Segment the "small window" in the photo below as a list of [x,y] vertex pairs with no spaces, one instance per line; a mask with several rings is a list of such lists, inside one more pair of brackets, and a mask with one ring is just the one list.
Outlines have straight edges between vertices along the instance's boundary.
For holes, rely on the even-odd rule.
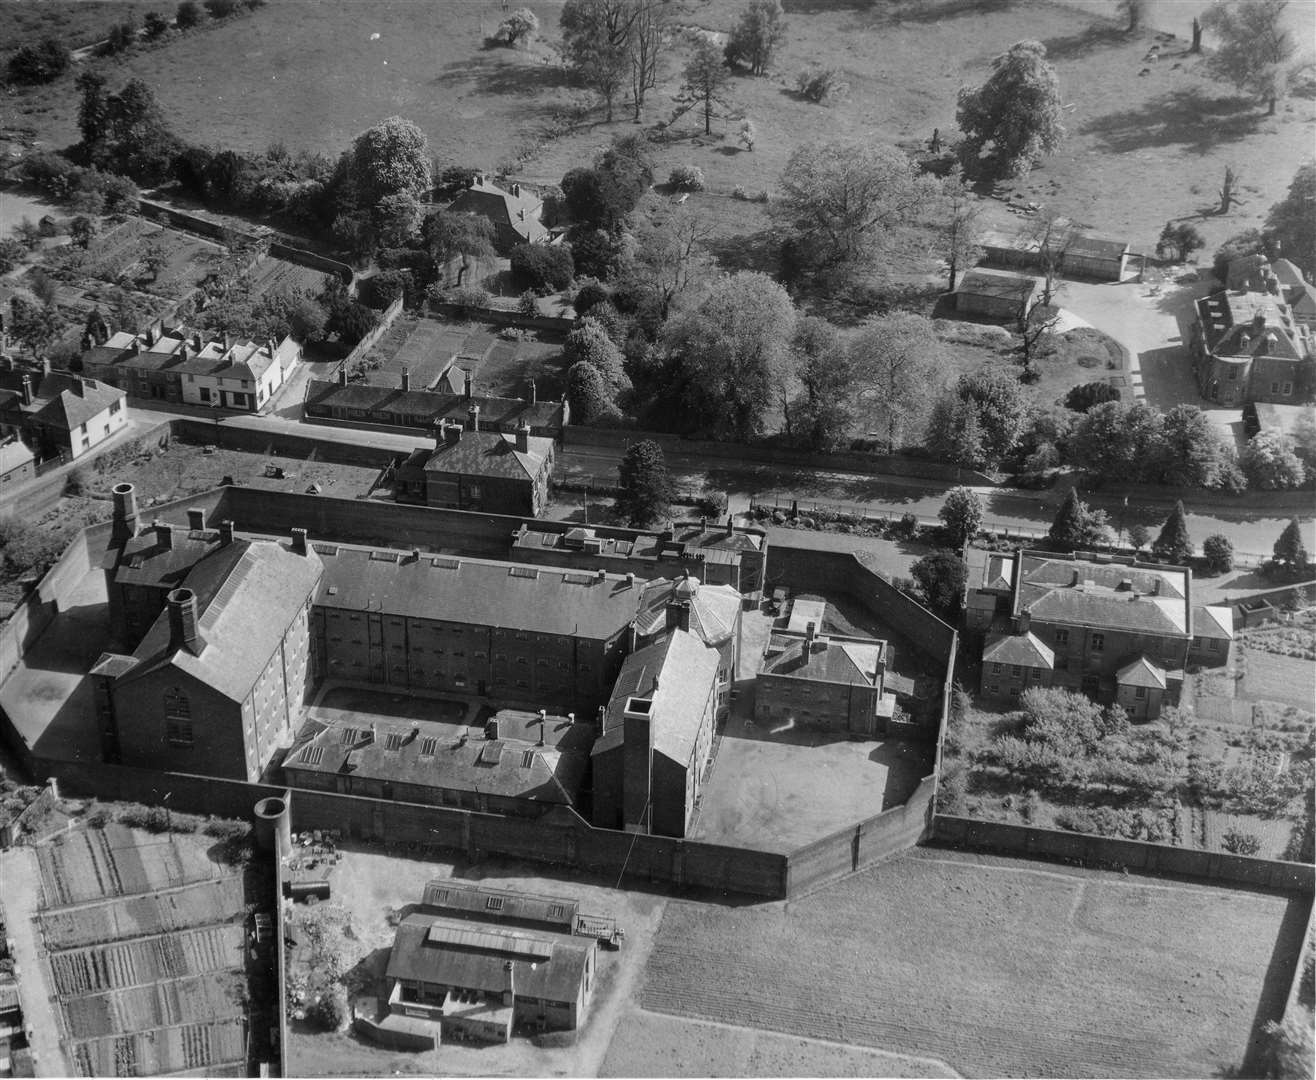
[[403,737],[402,733],[393,732],[386,734],[385,745],[385,750],[396,751],[401,748],[403,741]]
[[112,401],[109,410],[112,415],[119,412],[121,408],[121,402],[117,399]]
[[1135,688],[1135,698],[1140,699],[1145,699],[1147,695],[1147,687],[1139,686]]
[[1280,389],[1280,383],[1277,381],[1272,381],[1270,384],[1270,394],[1278,394]]
[[199,390],[199,397],[202,402],[211,402],[211,390],[207,387],[201,387]]
[[1001,675],[1003,671],[1003,665],[999,663],[993,663],[991,667],[991,675]]
[[1092,651],[1097,652],[1104,651],[1104,634],[1100,633],[1092,633],[1091,644]]
[[1281,392],[1284,397],[1291,396],[1293,388],[1293,382],[1284,382]]
[[1057,628],[1055,632],[1055,641],[1057,645],[1064,645],[1068,644],[1069,638],[1069,630],[1062,628]]
[[504,906],[504,898],[499,896],[489,896],[486,901],[486,909],[492,911],[501,911]]
[[1032,681],[1040,682],[1042,678],[1042,669],[1032,669],[1031,674]]
[[1012,665],[1012,677],[1017,678],[1021,678],[1023,674],[1023,669],[1021,665]]

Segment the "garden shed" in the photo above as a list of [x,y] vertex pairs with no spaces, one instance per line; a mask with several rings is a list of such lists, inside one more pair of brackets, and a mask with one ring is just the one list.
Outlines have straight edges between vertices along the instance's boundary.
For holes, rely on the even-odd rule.
[[998,271],[978,268],[965,274],[955,294],[955,306],[958,313],[1005,319],[1016,319],[1032,300],[1039,284],[1035,278],[1004,271]]

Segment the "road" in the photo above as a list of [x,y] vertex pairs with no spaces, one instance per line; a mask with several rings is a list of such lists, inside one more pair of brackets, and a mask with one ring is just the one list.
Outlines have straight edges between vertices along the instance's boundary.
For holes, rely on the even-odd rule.
[[25,1026],[31,1031],[31,1048],[35,1057],[35,1073],[37,1077],[54,1077],[71,1075],[60,1045],[60,1028],[46,971],[41,955],[43,951],[35,918],[40,904],[40,880],[35,849],[21,845],[0,853],[0,882],[4,882],[0,897],[4,912],[7,935],[13,940],[13,958],[20,973],[20,997]]

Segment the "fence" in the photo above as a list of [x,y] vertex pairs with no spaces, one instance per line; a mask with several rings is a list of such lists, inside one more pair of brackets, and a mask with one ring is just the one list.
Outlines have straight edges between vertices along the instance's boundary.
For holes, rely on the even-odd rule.
[[404,308],[403,297],[399,296],[383,311],[376,326],[364,336],[335,370],[335,377],[338,370],[348,369],[368,353],[389,329]]
[[1236,884],[1300,891],[1310,895],[1316,882],[1316,866],[1294,863],[1055,830],[936,814],[932,823],[932,838],[944,844],[976,850],[988,850],[1077,863],[1086,866],[1119,867],[1166,875],[1178,875]]

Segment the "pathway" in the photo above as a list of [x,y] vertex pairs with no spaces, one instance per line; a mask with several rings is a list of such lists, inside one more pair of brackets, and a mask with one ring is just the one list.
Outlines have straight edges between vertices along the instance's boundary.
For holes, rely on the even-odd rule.
[[13,941],[13,958],[20,975],[20,996],[25,1025],[31,1033],[30,1043],[34,1058],[35,1074],[39,1077],[56,1077],[73,1075],[61,1049],[59,1034],[61,1030],[46,966],[42,959],[43,949],[36,917],[41,901],[40,879],[35,849],[21,845],[0,853],[0,903],[3,907],[7,934]]

